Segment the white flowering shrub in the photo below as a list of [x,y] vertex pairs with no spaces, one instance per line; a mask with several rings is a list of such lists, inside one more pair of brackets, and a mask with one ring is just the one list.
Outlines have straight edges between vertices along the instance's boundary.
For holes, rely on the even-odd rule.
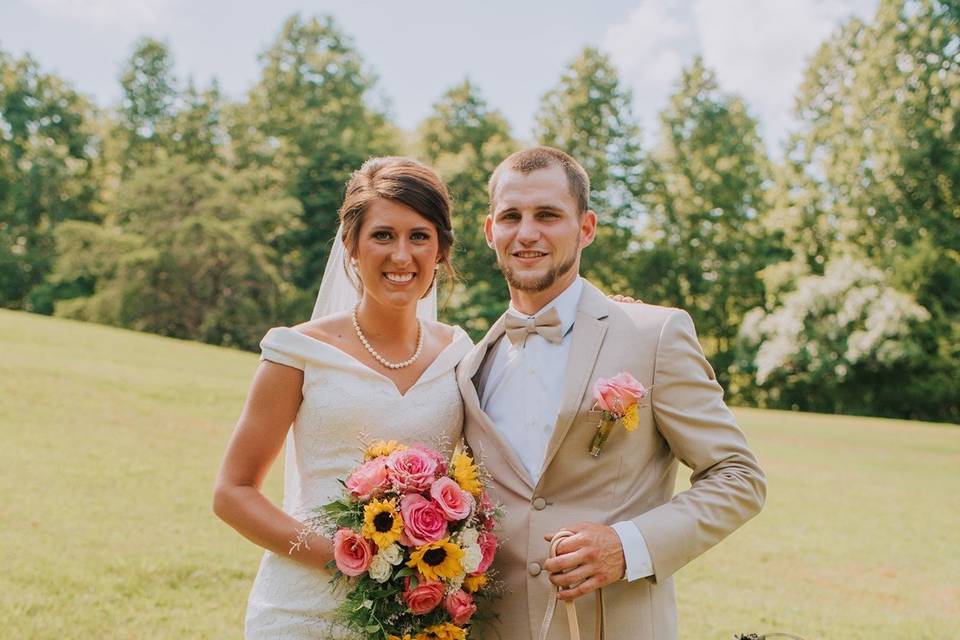
[[930,318],[930,313],[909,295],[888,286],[883,271],[850,257],[840,257],[828,264],[823,275],[807,275],[799,279],[794,290],[784,295],[779,305],[770,311],[757,307],[746,314],[740,330],[740,370],[751,374],[759,390],[760,404],[832,411],[869,411],[871,395],[880,389],[872,383],[886,382],[895,370],[905,371],[922,359],[924,351],[915,334],[916,327]]

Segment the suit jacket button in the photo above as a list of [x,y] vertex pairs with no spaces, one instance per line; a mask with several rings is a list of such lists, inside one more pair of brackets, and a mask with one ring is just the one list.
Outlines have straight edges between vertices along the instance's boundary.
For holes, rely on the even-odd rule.
[[533,507],[537,510],[544,510],[547,504],[546,500],[542,497],[538,497],[533,500]]
[[536,562],[531,562],[528,566],[528,571],[531,576],[536,576],[540,574],[542,570],[542,568],[540,564]]

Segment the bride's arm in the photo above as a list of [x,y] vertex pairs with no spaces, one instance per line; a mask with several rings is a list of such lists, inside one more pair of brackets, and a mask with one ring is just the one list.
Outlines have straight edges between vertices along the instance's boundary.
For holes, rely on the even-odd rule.
[[291,542],[297,540],[303,528],[303,524],[279,508],[263,495],[261,488],[266,475],[282,448],[287,432],[299,409],[302,399],[303,371],[264,360],[260,363],[242,413],[234,430],[216,480],[212,510],[222,519],[251,541],[280,555],[290,557],[309,566],[321,568],[332,558],[332,544],[328,538],[313,534],[308,540],[309,548],[302,545],[291,554]]

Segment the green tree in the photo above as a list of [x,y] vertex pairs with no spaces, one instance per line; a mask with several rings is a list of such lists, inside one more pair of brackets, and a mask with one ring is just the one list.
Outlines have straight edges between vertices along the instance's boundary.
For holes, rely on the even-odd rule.
[[[789,143],[784,182],[767,223],[784,234],[785,243],[794,253],[791,267],[777,266],[778,274],[820,274],[831,252],[854,253],[883,270],[889,283],[912,295],[930,314],[930,319],[915,329],[926,335],[927,376],[912,383],[928,388],[931,397],[960,397],[960,169],[960,11],[955,3],[935,0],[882,0],[874,21],[851,20],[825,42],[810,62],[796,105],[801,126]],[[790,277],[780,278],[780,291],[788,294],[792,287]]]
[[116,209],[104,223],[70,222],[57,229],[58,263],[52,281],[65,284],[80,279],[93,283],[93,294],[57,302],[56,315],[106,323],[183,338],[254,349],[265,327],[278,322],[291,285],[283,279],[277,265],[281,262],[271,242],[298,226],[299,203],[278,189],[256,189],[266,181],[255,168],[237,172],[214,164],[204,166],[186,163],[181,158],[168,158],[133,172],[120,188]]
[[607,56],[594,48],[587,47],[567,67],[558,84],[543,97],[536,117],[535,136],[540,143],[564,150],[582,164],[591,179],[590,204],[598,214],[599,224],[595,243],[584,253],[583,272],[601,285],[619,293],[643,295],[642,283],[629,281],[624,267],[630,259],[629,251],[633,225],[637,222],[639,197],[642,193],[643,156],[639,145],[641,132],[632,112],[632,93],[622,85],[615,68]]
[[911,246],[925,238],[944,250],[960,250],[960,202],[958,198],[960,172],[960,57],[957,53],[960,18],[955,4],[933,0],[883,0],[874,23],[852,20],[820,48],[808,68],[798,101],[798,114],[803,124],[794,141],[793,155],[805,166],[810,185],[797,185],[813,191],[838,231],[838,241],[853,247],[879,265],[887,268],[912,253]]
[[201,90],[190,80],[179,98],[179,107],[172,119],[169,144],[170,152],[192,163],[201,164],[220,161],[226,136],[223,121],[223,101],[218,84],[214,81],[209,88]]
[[272,164],[289,173],[289,191],[302,205],[302,225],[290,242],[297,250],[298,266],[292,276],[295,285],[307,291],[302,312],[307,315],[324,268],[331,241],[337,229],[337,214],[348,178],[368,157],[395,153],[398,148],[397,132],[387,120],[384,110],[373,105],[375,80],[365,69],[361,58],[350,40],[329,17],[305,19],[294,15],[285,22],[278,36],[262,57],[264,63],[260,79],[251,92],[246,107],[235,110],[232,128],[236,156],[239,163]]
[[0,52],[0,305],[50,313],[55,292],[42,284],[54,261],[54,229],[65,220],[93,220],[98,218],[97,144],[92,129],[95,113],[92,105],[58,77],[43,72],[30,56],[14,58]]
[[124,177],[138,167],[150,165],[157,159],[157,155],[168,148],[173,131],[179,93],[178,83],[173,73],[174,60],[166,44],[153,38],[145,37],[137,41],[130,57],[125,63],[120,76],[122,98],[117,118],[117,131],[122,147],[120,162]]
[[[456,285],[443,312],[444,320],[464,326],[475,339],[479,339],[503,310],[508,296],[505,282],[496,268],[495,255],[486,245],[483,233],[483,224],[488,212],[487,182],[491,173],[500,161],[517,148],[511,137],[508,124],[502,113],[490,108],[475,85],[466,80],[447,91],[433,106],[432,112],[421,124],[417,132],[418,155],[438,171],[447,184],[454,202],[453,223],[458,250],[453,258],[461,279]],[[442,293],[439,301],[445,302]]]
[[764,210],[765,187],[770,177],[770,165],[755,122],[740,99],[721,92],[714,77],[699,58],[682,75],[680,85],[661,117],[663,139],[649,161],[644,202],[648,215],[644,235],[646,252],[641,255],[640,272],[656,300],[688,309],[695,321],[707,354],[723,383],[728,385],[738,327],[746,311],[764,303],[764,287],[757,273],[775,259],[774,247],[768,241],[758,221]]

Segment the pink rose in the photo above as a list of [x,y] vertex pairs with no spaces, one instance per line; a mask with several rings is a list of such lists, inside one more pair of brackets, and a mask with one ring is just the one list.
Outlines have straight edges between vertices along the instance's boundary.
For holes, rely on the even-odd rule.
[[647,389],[629,373],[622,372],[608,379],[599,378],[593,387],[593,391],[596,402],[600,409],[619,415],[623,414],[629,406],[644,399],[647,394]]
[[412,447],[405,450],[392,452],[387,460],[387,469],[389,478],[398,492],[413,491],[418,492],[427,490],[437,475],[438,464],[436,458],[432,453],[417,447]]
[[348,490],[356,497],[362,500],[368,500],[384,491],[389,483],[385,457],[377,457],[363,464],[354,471],[345,483]]
[[482,559],[477,569],[474,573],[475,575],[485,573],[493,562],[497,546],[497,541],[496,536],[488,531],[484,531],[479,534],[478,542],[482,552]]
[[440,507],[449,521],[459,521],[468,517],[474,505],[474,499],[472,495],[462,490],[457,482],[449,477],[445,476],[434,481],[430,489],[430,494],[433,499]]
[[458,590],[446,596],[445,603],[445,608],[451,617],[451,621],[456,625],[462,625],[469,621],[473,614],[477,611],[477,607],[474,603],[473,597],[469,594],[462,590]]
[[447,523],[444,511],[435,503],[419,494],[407,494],[401,499],[400,508],[404,525],[402,543],[408,546],[421,546],[439,540],[447,534]]
[[417,615],[421,615],[431,611],[443,600],[445,588],[443,584],[439,581],[420,581],[417,587],[411,590],[409,587],[410,582],[409,577],[405,579],[405,588],[402,595],[404,601],[411,612]]
[[369,568],[375,553],[374,545],[356,532],[347,528],[340,528],[334,536],[334,557],[337,568],[346,575],[355,577],[361,575]]
[[419,444],[416,444],[411,447],[421,450],[435,461],[437,465],[436,474],[435,478],[447,474],[447,462],[445,457],[438,452],[423,445]]

